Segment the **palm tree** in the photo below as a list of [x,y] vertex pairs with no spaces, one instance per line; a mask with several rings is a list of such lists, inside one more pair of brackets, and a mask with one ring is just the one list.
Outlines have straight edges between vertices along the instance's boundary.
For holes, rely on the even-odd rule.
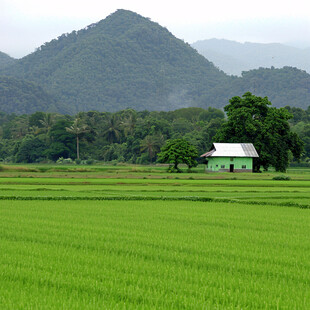
[[120,124],[121,126],[119,119],[114,115],[112,115],[108,120],[105,127],[103,134],[107,139],[110,143],[111,143],[119,141],[121,133],[120,128]]
[[46,113],[44,116],[44,117],[40,122],[43,127],[45,132],[48,134],[55,121],[55,116],[51,113]]
[[124,132],[124,133],[126,137],[130,134],[132,134],[136,125],[137,121],[136,115],[133,111],[129,110],[128,113],[129,113],[127,117],[121,122]]
[[160,146],[160,142],[158,137],[153,135],[148,135],[141,141],[140,148],[141,146],[141,151],[147,151],[151,162],[155,155],[156,151],[159,151]]
[[83,124],[80,124],[80,118],[76,118],[74,121],[72,126],[68,127],[66,127],[66,131],[75,135],[76,137],[77,158],[78,159],[80,158],[79,153],[79,139],[80,135],[87,132],[88,130],[87,126]]

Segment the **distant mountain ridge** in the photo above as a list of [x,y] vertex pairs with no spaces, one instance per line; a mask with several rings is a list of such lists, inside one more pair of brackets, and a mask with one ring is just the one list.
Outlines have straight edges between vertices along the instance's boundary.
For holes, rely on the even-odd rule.
[[260,68],[260,67],[267,68],[273,67],[280,68],[287,66],[295,67],[299,69],[304,70],[310,73],[310,48],[304,49],[298,48],[277,43],[264,44],[260,43],[251,43],[249,42],[241,43],[233,41],[221,39],[210,39],[196,42],[190,45],[197,50],[201,54],[211,61],[220,69],[228,74],[241,76],[242,71],[247,71]]
[[[105,19],[69,34],[64,34],[53,40],[44,44],[34,52],[1,69],[0,75],[13,77],[21,82],[7,83],[6,92],[0,92],[0,100],[3,104],[0,108],[19,113],[33,113],[34,108],[44,111],[56,110],[62,113],[74,114],[80,111],[118,111],[129,107],[139,111],[144,110],[176,110],[184,107],[221,108],[226,105],[231,97],[243,95],[247,91],[252,91],[254,95],[268,96],[276,107],[289,105],[306,108],[310,105],[310,91],[309,74],[301,70],[287,67],[282,69],[261,69],[248,71],[241,77],[227,75],[185,42],[175,37],[165,28],[136,13],[125,10],[118,10]],[[33,90],[38,86],[46,95],[46,103],[34,104],[26,100],[15,99],[20,103],[15,106],[12,97],[6,98],[7,94],[17,92],[19,97],[26,98],[30,96],[29,89]],[[35,88],[23,86],[30,82]],[[5,107],[5,102],[10,105]]]

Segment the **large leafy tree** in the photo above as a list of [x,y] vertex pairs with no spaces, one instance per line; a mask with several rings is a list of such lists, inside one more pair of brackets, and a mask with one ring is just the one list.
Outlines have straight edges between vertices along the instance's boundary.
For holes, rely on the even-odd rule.
[[296,159],[299,159],[303,151],[303,144],[297,134],[291,131],[288,121],[292,116],[286,109],[270,107],[271,103],[267,97],[258,97],[248,92],[241,97],[237,96],[229,100],[230,104],[224,107],[228,119],[221,127],[214,139],[217,142],[242,143],[253,143],[259,154],[259,158],[254,159],[254,171],[259,171],[261,166],[266,170],[272,165],[278,171],[284,172],[288,166],[289,162],[289,151],[293,154]]
[[16,157],[16,162],[21,162],[30,163],[42,160],[45,158],[45,152],[46,146],[45,141],[39,138],[32,135],[27,135],[27,136],[23,138],[17,152]]
[[161,148],[161,152],[158,155],[158,161],[160,162],[167,163],[171,164],[170,169],[168,169],[172,172],[180,172],[178,165],[183,163],[187,165],[189,169],[198,165],[196,159],[198,157],[198,153],[196,148],[184,139],[174,139],[172,140],[168,140],[165,146]]
[[51,143],[50,143],[49,147],[46,151],[46,155],[52,160],[56,160],[61,157],[68,158],[76,157],[74,153],[75,147],[75,138],[71,133],[67,132],[65,128],[71,126],[72,122],[68,120],[64,119],[60,119],[53,125],[49,133]]

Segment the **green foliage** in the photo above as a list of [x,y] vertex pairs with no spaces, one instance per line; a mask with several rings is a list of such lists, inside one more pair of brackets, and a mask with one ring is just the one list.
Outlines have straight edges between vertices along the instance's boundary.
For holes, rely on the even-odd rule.
[[77,160],[80,160],[80,150],[79,152],[80,144],[80,140],[81,136],[87,132],[88,132],[88,130],[87,125],[83,124],[83,123],[80,118],[76,118],[73,123],[70,127],[65,127],[66,131],[74,135],[76,139],[76,156]]
[[160,140],[160,136],[153,135],[148,135],[141,141],[140,146],[141,144],[141,150],[142,152],[145,151],[148,153],[149,159],[152,163],[152,161],[155,155],[159,150],[162,145],[162,143]]
[[[214,138],[224,121],[224,113],[220,110],[213,108],[204,109],[200,108],[185,108],[167,112],[143,111],[139,112],[131,109],[124,110],[113,113],[91,111],[78,113],[74,117],[52,113],[37,112],[30,115],[19,115],[0,112],[0,161],[13,162],[17,160],[16,153],[20,153],[19,161],[29,161],[22,158],[22,153],[19,149],[24,138],[30,136],[39,139],[44,145],[44,155],[29,157],[36,161],[42,158],[56,161],[60,157],[76,159],[77,155],[77,145],[79,145],[79,151],[82,161],[89,159],[107,161],[148,164],[156,161],[159,148],[163,146],[168,139],[184,139],[197,148],[198,154],[206,152],[212,145]],[[307,161],[310,157],[310,132],[307,117],[310,111],[292,109],[292,111],[302,115],[304,120],[291,125],[292,131],[300,137],[305,145],[302,160]],[[297,137],[292,134],[292,140]],[[289,161],[292,155],[288,155]]]
[[233,97],[230,102],[224,109],[227,113],[228,120],[223,125],[215,137],[215,142],[248,143],[253,143],[260,157],[254,159],[254,171],[258,171],[262,165],[266,171],[271,166],[275,167],[276,171],[284,172],[289,164],[289,151],[291,151],[297,160],[301,157],[303,150],[303,144],[297,134],[291,131],[288,121],[292,116],[286,109],[282,108],[279,109],[271,107],[267,97],[262,98],[252,95],[249,91],[241,97]]
[[110,143],[117,142],[120,140],[120,134],[121,136],[120,127],[121,123],[117,115],[116,114],[112,114],[114,115],[111,115],[107,118],[104,126],[104,130],[103,134]]
[[61,157],[55,162],[58,164],[73,164],[73,160],[70,158],[65,158]]
[[12,64],[17,60],[4,53],[0,51],[0,69]]
[[[310,158],[310,122],[308,121],[309,122],[300,121],[294,126],[292,126],[292,131],[298,135],[303,142],[304,144],[304,151],[303,158],[308,159]],[[310,117],[310,114],[308,114],[309,115]]]
[[35,112],[29,116],[29,127],[34,127],[42,128],[43,126],[43,124],[42,123],[46,116],[47,115],[43,112]]
[[125,162],[124,155],[127,149],[127,145],[125,144],[121,144],[113,143],[108,145],[107,145],[102,148],[102,153],[100,157],[102,159],[105,161],[111,161],[115,160]]
[[32,135],[27,135],[27,136],[23,138],[17,152],[16,157],[16,162],[20,162],[29,163],[42,161],[45,157],[46,143],[41,139]]
[[75,137],[66,131],[68,130],[64,129],[71,126],[70,120],[60,119],[52,126],[49,135],[51,142],[46,152],[47,157],[53,160],[56,160],[61,157],[68,158],[75,158],[76,147],[75,142]]
[[284,181],[290,180],[292,179],[288,176],[280,175],[281,176],[277,176],[273,177],[273,180],[283,180],[281,181],[285,180]]
[[9,162],[14,161],[15,147],[15,141],[6,139],[0,139],[0,161],[5,161]]
[[285,107],[283,106],[297,107],[305,109],[308,107],[310,100],[310,75],[305,71],[290,67],[285,67],[281,69],[277,69],[273,68],[261,68],[244,72],[242,73],[242,77],[235,80],[233,86],[235,93],[242,93],[249,91],[258,96],[267,96],[275,107]]
[[289,113],[293,115],[294,116],[290,119],[290,123],[295,125],[296,124],[300,122],[302,122],[309,123],[310,121],[310,105],[309,105],[307,110],[304,110],[301,108],[286,106],[285,105],[285,109],[287,109]]
[[169,172],[178,172],[182,171],[177,166],[182,163],[187,165],[189,169],[198,165],[196,159],[198,157],[198,153],[196,148],[185,140],[183,139],[174,139],[167,141],[165,146],[161,148],[161,152],[158,155],[158,162],[173,164],[169,168]]

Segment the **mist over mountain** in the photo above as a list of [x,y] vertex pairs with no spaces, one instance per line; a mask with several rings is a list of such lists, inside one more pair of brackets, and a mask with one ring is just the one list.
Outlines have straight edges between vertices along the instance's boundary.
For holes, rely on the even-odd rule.
[[310,73],[310,48],[301,48],[275,43],[266,44],[245,42],[246,43],[241,43],[233,41],[221,39],[211,39],[194,42],[192,45],[197,51],[211,61],[221,70],[228,74],[241,76],[242,71],[246,71],[261,68],[259,67],[268,68],[272,67],[279,68],[286,66],[295,67],[299,69],[304,70]]
[[[119,10],[106,18],[83,29],[59,36],[58,38],[44,44],[34,52],[0,69],[0,75],[14,77],[6,82],[4,91],[0,92],[0,110],[19,113],[32,113],[36,110],[74,114],[80,111],[117,111],[128,108],[137,110],[164,111],[180,109],[184,107],[221,108],[226,105],[232,96],[241,96],[247,91],[252,91],[255,95],[268,96],[274,106],[284,106],[288,105],[305,108],[310,105],[310,91],[309,74],[304,71],[294,68],[252,70],[244,73],[241,77],[227,75],[188,44],[172,35],[167,29],[154,22],[133,12],[125,10]],[[239,43],[228,44],[222,51],[224,57],[230,48],[230,60],[226,57],[226,62],[233,60],[239,48]],[[37,98],[38,100],[29,100],[25,98]],[[15,93],[19,95],[14,100]],[[37,95],[39,90],[43,93]]]
[[308,49],[306,50],[310,51],[310,41],[304,40],[306,41],[300,41],[296,40],[298,41],[288,41],[283,44],[289,46],[290,46],[301,49]]

